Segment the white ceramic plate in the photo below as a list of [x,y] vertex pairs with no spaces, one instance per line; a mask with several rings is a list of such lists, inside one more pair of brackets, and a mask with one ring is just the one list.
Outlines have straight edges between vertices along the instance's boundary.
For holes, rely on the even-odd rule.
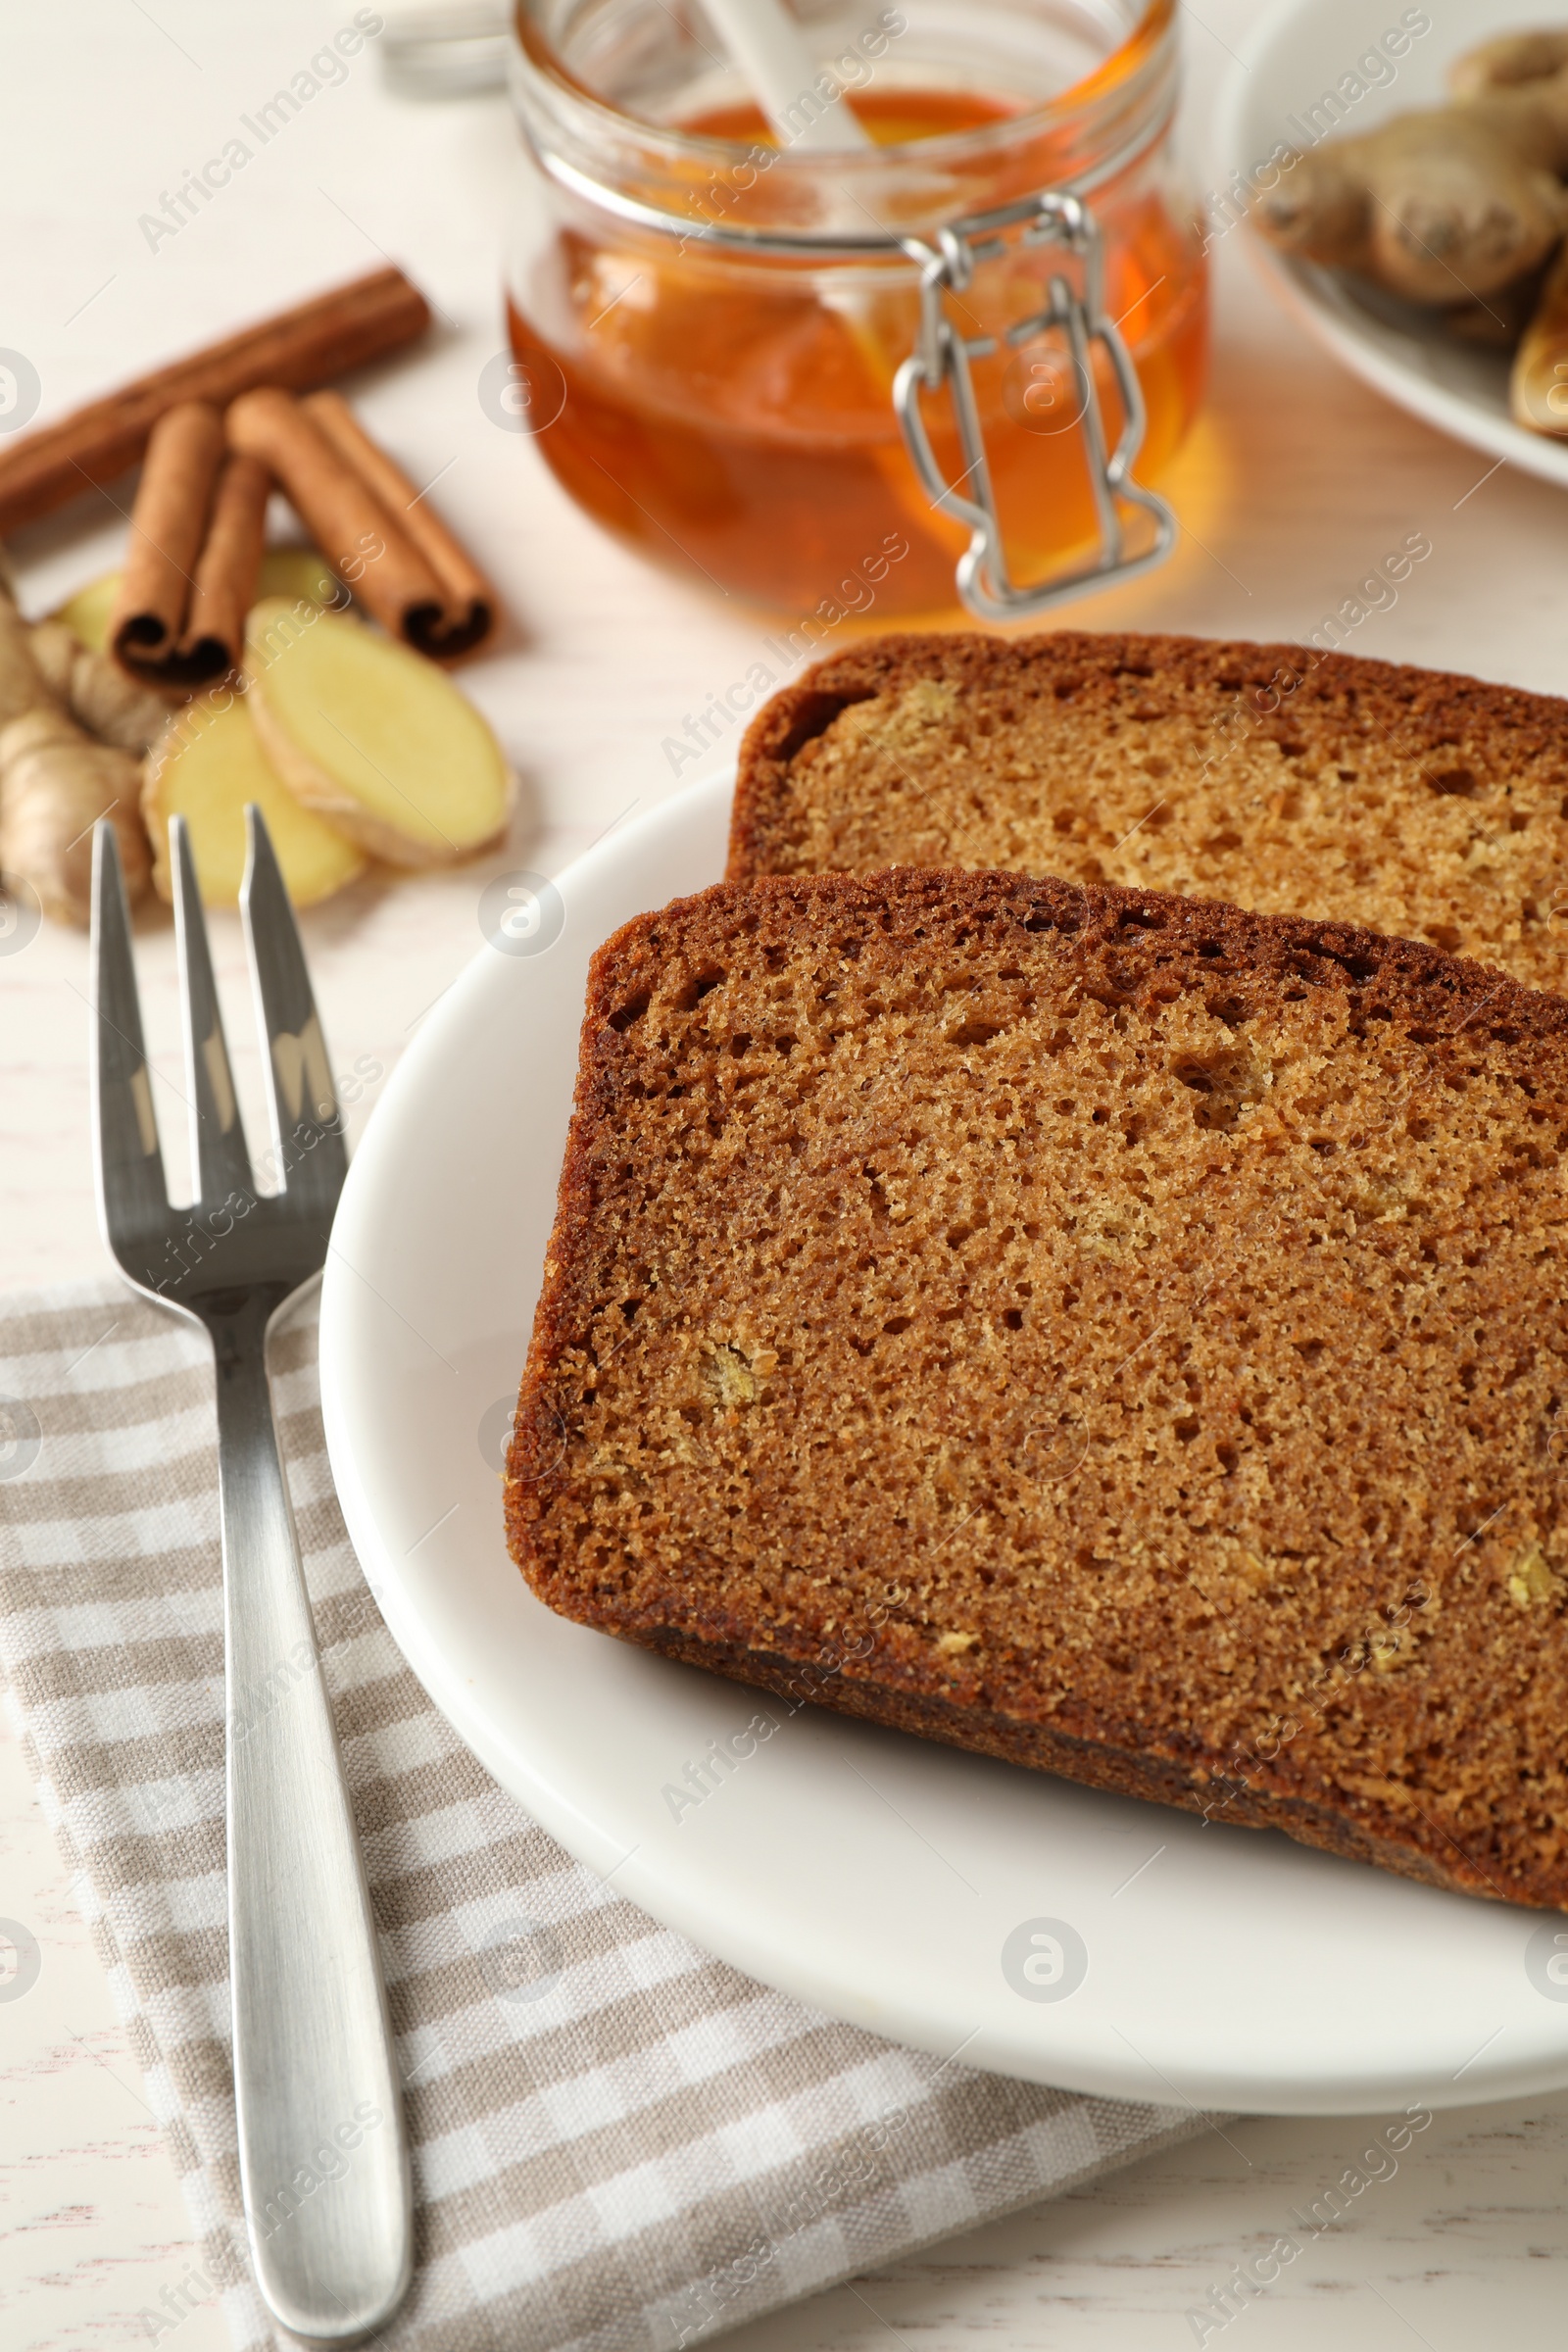
[[[1568,2084],[1568,1990],[1547,1970],[1568,1978],[1568,1921],[1440,1893],[1264,1836],[1094,1791],[809,1708],[801,1710],[556,1618],[529,1594],[503,1545],[497,1449],[523,1361],[568,1117],[587,958],[630,915],[716,879],[723,863],[729,792],[723,781],[699,787],[603,844],[561,879],[561,935],[532,954],[482,950],[426,1021],[370,1122],[343,1198],[321,1299],[322,1389],[331,1460],[351,1535],[394,1636],[432,1698],[498,1780],[575,1855],[651,1913],[755,1977],[881,2034],[993,2070],[1100,2093],[1258,2110],[1339,2112],[1464,2102]],[[694,1805],[672,1807],[664,1791],[763,1710],[781,1727]]]
[[[1249,228],[1239,230],[1285,303],[1340,361],[1383,394],[1451,436],[1561,485],[1568,485],[1568,445],[1515,425],[1508,413],[1508,355],[1454,343],[1423,323],[1417,311],[1357,288],[1347,276],[1280,256]],[[1314,127],[1307,111],[1354,74],[1359,61],[1401,22],[1403,0],[1286,0],[1265,13],[1227,81],[1216,138],[1224,183],[1237,172],[1249,182],[1280,142],[1300,148]],[[1560,0],[1516,0],[1500,17],[1494,0],[1422,0],[1432,29],[1411,40],[1405,54],[1372,69],[1394,77],[1347,104],[1336,134],[1359,132],[1397,113],[1443,101],[1446,69],[1458,54],[1502,30],[1563,21]]]

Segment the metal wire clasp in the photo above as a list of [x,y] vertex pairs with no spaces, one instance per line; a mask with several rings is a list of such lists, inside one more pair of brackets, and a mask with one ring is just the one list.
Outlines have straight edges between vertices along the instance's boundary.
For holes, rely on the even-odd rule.
[[[1131,578],[1160,563],[1175,543],[1177,520],[1166,502],[1132,479],[1130,469],[1144,439],[1147,419],[1141,385],[1118,326],[1103,315],[1103,245],[1092,212],[1080,197],[1048,191],[952,222],[929,241],[911,236],[902,243],[921,271],[921,322],[915,350],[897,371],[892,395],[909,457],[934,507],[971,526],[972,541],[956,566],[956,586],[967,608],[984,620],[1029,616],[1109,580]],[[1005,251],[1005,230],[1022,227],[1021,244],[1058,243],[1083,262],[1083,296],[1061,274],[1052,277],[1047,306],[1004,330],[1004,343],[1017,348],[1054,326],[1066,335],[1099,524],[1099,554],[1094,563],[1031,586],[1017,586],[1008,572],[969,363],[999,349],[997,336],[965,337],[949,317],[948,298],[967,289],[977,265]],[[956,484],[947,480],[934,455],[921,407],[921,392],[936,392],[949,382],[963,469]],[[1109,452],[1092,363],[1092,345],[1103,346],[1116,379],[1125,419],[1114,452]],[[1135,555],[1125,551],[1128,508],[1140,509],[1153,520],[1153,542]]]

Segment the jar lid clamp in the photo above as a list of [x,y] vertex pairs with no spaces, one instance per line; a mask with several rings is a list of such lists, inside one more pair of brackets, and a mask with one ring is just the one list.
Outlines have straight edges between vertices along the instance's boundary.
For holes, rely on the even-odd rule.
[[[940,229],[933,240],[903,239],[904,249],[920,267],[921,324],[915,350],[897,371],[892,396],[910,460],[933,507],[967,524],[973,536],[956,571],[958,591],[967,608],[984,620],[1026,618],[1091,589],[1136,576],[1162,562],[1176,539],[1176,519],[1168,504],[1130,476],[1147,426],[1142,388],[1119,326],[1104,316],[1102,244],[1097,222],[1081,196],[1043,191],[993,211],[966,217]],[[947,296],[966,289],[976,265],[1005,251],[1005,230],[1020,228],[1022,245],[1057,242],[1083,261],[1083,296],[1061,274],[1052,277],[1047,305],[1004,330],[1004,342],[1016,349],[1055,326],[1067,337],[1099,527],[1097,560],[1032,586],[1018,586],[1009,576],[969,361],[996,353],[996,336],[964,337],[948,315]],[[949,483],[934,454],[921,407],[921,392],[936,392],[948,383],[963,467],[958,483]],[[1114,451],[1110,451],[1091,355],[1097,341],[1110,361],[1122,406],[1123,423]],[[1139,554],[1126,553],[1125,507],[1141,509],[1153,519],[1152,542]]]

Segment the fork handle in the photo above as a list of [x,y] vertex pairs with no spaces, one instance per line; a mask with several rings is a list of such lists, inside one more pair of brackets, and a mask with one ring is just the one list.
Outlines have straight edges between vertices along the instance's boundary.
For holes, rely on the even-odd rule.
[[227,1701],[226,1809],[234,2074],[242,2187],[255,2276],[265,2301],[281,2326],[310,2342],[354,2344],[386,2323],[406,2292],[412,2269],[412,2192],[402,2103],[372,1914],[318,1656],[277,1437],[265,1353],[269,1305],[253,1298],[229,1319],[215,1320]]

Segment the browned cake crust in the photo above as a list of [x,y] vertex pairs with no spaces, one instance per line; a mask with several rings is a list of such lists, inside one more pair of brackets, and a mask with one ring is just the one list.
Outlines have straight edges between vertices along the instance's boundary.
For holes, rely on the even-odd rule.
[[1568,703],[1453,675],[1283,645],[1063,632],[1008,641],[977,634],[887,636],[819,663],[759,712],[742,746],[727,878],[798,871],[872,872],[896,864],[1005,868],[1226,899],[1260,911],[1335,917],[1482,958],[1535,987],[1568,990]]
[[1078,1780],[1258,1825],[1448,1887],[1568,1908],[1568,1540],[1557,1452],[1568,1437],[1567,1203],[1558,1156],[1568,1133],[1568,1004],[1413,943],[1200,902],[997,874],[904,872],[721,886],[626,926],[593,963],[572,1129],[506,1483],[510,1546],[537,1593],[569,1617],[732,1676]]

